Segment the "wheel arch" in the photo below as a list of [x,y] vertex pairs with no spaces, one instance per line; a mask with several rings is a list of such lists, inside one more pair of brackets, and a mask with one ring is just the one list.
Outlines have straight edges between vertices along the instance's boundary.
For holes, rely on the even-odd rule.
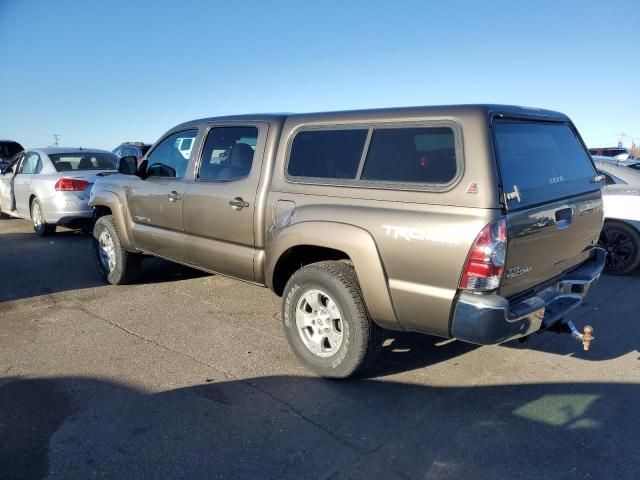
[[342,251],[322,246],[306,244],[302,244],[293,246],[282,253],[275,264],[272,276],[271,288],[278,296],[282,295],[286,284],[290,277],[300,268],[304,266],[322,261],[333,260],[345,260],[353,263],[348,254]]
[[93,211],[94,221],[105,215],[112,215],[112,211],[110,207],[102,205],[96,205],[93,209]]
[[603,224],[603,228],[607,225],[612,223],[623,224],[629,226],[633,228],[640,234],[640,221],[616,218],[606,218]]
[[111,215],[117,230],[121,245],[127,250],[136,251],[131,241],[128,230],[123,207],[119,197],[116,193],[110,191],[102,190],[93,193],[89,206],[93,209],[94,215],[94,221],[103,216],[107,215]]
[[388,287],[386,273],[373,237],[366,230],[347,224],[323,221],[309,221],[294,224],[272,233],[267,244],[265,274],[267,286],[278,295],[282,295],[284,287],[292,274],[304,265],[327,260],[337,260],[350,262],[354,268],[368,312],[373,320],[382,327],[395,330],[404,330],[397,320]]

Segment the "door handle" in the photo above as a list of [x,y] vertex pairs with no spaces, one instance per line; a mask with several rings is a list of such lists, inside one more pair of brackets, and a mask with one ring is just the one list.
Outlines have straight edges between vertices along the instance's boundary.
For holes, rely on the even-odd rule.
[[180,195],[175,191],[171,191],[167,196],[170,202],[175,202],[182,199],[181,195]]
[[236,210],[241,210],[242,208],[249,207],[249,203],[243,200],[242,197],[237,197],[230,201],[229,200],[229,205],[230,205]]

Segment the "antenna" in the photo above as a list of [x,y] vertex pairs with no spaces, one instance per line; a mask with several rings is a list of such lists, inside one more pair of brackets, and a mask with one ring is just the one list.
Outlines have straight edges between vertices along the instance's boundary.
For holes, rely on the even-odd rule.
[[627,135],[625,133],[621,133],[620,135],[620,139],[618,143],[618,147],[623,147],[623,143],[624,139]]
[[53,134],[54,140],[54,145],[57,146],[59,145],[59,141],[60,135],[58,134]]

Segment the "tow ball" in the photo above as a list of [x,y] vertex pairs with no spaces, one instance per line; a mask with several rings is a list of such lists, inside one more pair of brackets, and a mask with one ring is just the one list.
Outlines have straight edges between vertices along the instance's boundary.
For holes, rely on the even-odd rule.
[[582,342],[584,351],[589,351],[591,342],[594,340],[593,333],[593,328],[588,325],[583,328],[583,333],[580,333],[574,323],[570,319],[564,323],[569,327],[572,337]]

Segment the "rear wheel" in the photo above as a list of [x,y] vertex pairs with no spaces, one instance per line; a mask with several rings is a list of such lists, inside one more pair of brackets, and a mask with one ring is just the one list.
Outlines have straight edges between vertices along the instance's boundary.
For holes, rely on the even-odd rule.
[[382,344],[382,330],[368,316],[354,269],[351,265],[342,262],[328,261],[306,266],[297,271],[288,281],[283,294],[283,322],[288,342],[295,354],[304,366],[318,375],[331,378],[345,378],[355,374],[372,363],[379,355]]
[[98,219],[94,225],[93,236],[94,257],[99,271],[104,280],[113,285],[127,284],[133,282],[138,276],[141,270],[141,266],[142,258],[140,254],[132,253],[122,247],[113,219],[111,215],[106,215]]
[[599,243],[607,252],[606,262],[604,272],[613,275],[624,275],[630,273],[640,265],[640,235],[637,230],[626,224],[619,222],[606,222],[601,233]]
[[46,223],[40,202],[36,197],[32,202],[31,207],[31,216],[35,233],[40,236],[46,236],[55,233],[56,228],[56,224],[50,224]]

